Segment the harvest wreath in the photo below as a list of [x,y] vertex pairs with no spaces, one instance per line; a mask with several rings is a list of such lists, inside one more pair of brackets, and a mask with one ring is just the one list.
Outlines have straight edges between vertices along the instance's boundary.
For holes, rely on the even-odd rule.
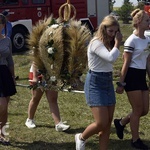
[[[52,15],[49,17],[39,21],[33,28],[33,30],[28,39],[28,44],[31,51],[32,49],[32,61],[34,61],[43,76],[42,83],[44,89],[60,90],[64,88],[73,89],[75,88],[78,89],[79,84],[81,81],[79,80],[83,73],[85,73],[87,62],[87,46],[91,36],[90,32],[86,25],[82,25],[81,22],[74,19],[64,20],[61,18],[55,19]],[[70,8],[70,4],[64,6]]]

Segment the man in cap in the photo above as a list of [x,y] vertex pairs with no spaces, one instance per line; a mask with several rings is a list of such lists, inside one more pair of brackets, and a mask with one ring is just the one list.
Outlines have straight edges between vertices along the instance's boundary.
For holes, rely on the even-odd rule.
[[12,25],[10,21],[9,20],[9,15],[10,15],[8,11],[4,10],[2,13],[6,18],[7,19],[6,28],[7,31],[6,32],[4,28],[2,31],[2,34],[6,34],[6,36],[8,36],[10,38],[12,34]]

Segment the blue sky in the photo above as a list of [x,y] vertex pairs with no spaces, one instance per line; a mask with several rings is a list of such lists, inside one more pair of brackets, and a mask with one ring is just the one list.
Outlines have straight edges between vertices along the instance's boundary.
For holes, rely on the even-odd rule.
[[[116,2],[114,5],[114,7],[118,7],[122,6],[122,5],[124,1],[125,0],[115,0]],[[135,6],[137,4],[137,0],[130,0],[130,2],[132,2]]]

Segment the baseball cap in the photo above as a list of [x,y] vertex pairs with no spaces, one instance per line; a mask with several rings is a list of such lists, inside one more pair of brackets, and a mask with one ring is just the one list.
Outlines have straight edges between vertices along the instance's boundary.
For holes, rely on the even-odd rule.
[[6,17],[7,16],[9,16],[9,12],[5,10],[3,12],[2,10],[2,14]]

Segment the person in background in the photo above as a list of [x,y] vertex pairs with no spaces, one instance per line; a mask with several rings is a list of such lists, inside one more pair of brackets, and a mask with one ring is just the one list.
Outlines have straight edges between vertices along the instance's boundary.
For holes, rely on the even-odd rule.
[[[3,12],[2,10],[2,14],[6,17],[7,23],[6,24],[6,28],[3,28],[2,32],[1,32],[4,36],[6,34],[7,37],[11,38],[12,32],[12,25],[10,21],[9,22],[9,17],[10,15],[8,11],[4,10]],[[19,78],[19,76],[15,76],[15,80],[18,80]]]
[[[2,33],[3,34],[7,34],[5,35],[9,37],[10,38],[11,38],[12,32],[12,25],[10,21],[9,20],[9,14],[10,16],[9,12],[4,10],[2,13],[6,18],[7,22],[6,23],[6,28],[3,28]],[[5,29],[6,29],[6,30],[5,31]]]
[[[51,113],[55,123],[55,130],[58,131],[65,131],[69,129],[70,127],[70,126],[61,121],[59,109],[57,101],[58,96],[58,92],[57,91],[47,90],[43,91],[41,88],[31,89],[32,97],[29,103],[28,110],[28,117],[25,123],[26,126],[31,129],[36,127],[35,121],[33,120],[34,118],[37,107],[44,93],[45,92],[49,105]],[[39,76],[38,73],[38,69],[35,63],[33,62],[30,69],[29,79],[30,82],[33,86],[37,84],[37,82],[41,80],[42,76]]]
[[145,30],[149,30],[150,20],[148,15],[144,10],[136,9],[131,13],[131,15],[133,19],[133,26],[135,29],[133,33],[128,38],[125,42],[124,45],[124,51],[123,58],[124,60],[120,76],[119,82],[117,82],[117,87],[116,91],[118,94],[122,94],[125,89],[130,104],[132,109],[132,111],[126,116],[120,119],[114,119],[114,122],[116,129],[117,136],[122,140],[124,136],[123,132],[126,125],[126,124],[130,123],[131,132],[132,136],[131,143],[132,147],[136,148],[137,149],[147,150],[148,146],[144,144],[142,140],[140,139],[139,135],[140,117],[144,116],[148,113],[149,109],[149,94],[148,87],[146,81],[146,68],[147,64],[149,67],[150,63],[147,63],[147,59],[149,54],[149,49],[148,42],[150,45],[150,38],[144,35]]
[[[15,77],[14,68],[14,64],[12,56],[12,52],[11,41],[6,35],[0,34],[0,138],[0,144],[7,145],[9,145],[10,144],[8,140],[6,140],[4,130],[4,128],[7,122],[8,116],[8,104],[10,100],[10,96],[14,95],[16,93],[15,82],[14,75]],[[2,14],[0,14],[0,32],[1,34],[2,29],[5,28],[6,23],[7,21],[4,15]]]
[[87,74],[85,83],[84,88],[86,100],[86,102],[91,109],[93,116],[95,121],[88,126],[82,133],[75,134],[76,150],[85,150],[85,143],[88,138],[95,134],[99,134],[99,143],[100,149],[105,150],[107,150],[108,146],[110,131],[111,124],[113,117],[115,106],[116,101],[113,83],[113,73],[112,75],[113,68],[113,64],[116,60],[118,57],[120,53],[119,49],[122,39],[122,35],[120,32],[120,27],[118,22],[114,17],[109,15],[105,17],[99,26],[98,30],[93,38],[90,42],[89,44],[87,53],[88,57],[88,64],[89,70]]

